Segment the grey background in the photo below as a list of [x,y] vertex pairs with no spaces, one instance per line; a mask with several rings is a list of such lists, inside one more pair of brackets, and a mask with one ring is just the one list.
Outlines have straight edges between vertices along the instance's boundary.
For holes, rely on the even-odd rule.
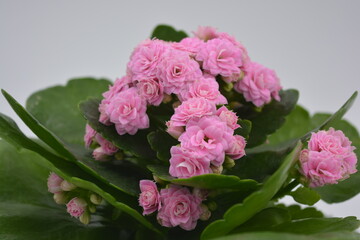
[[[148,37],[154,26],[160,23],[170,24],[189,33],[201,25],[216,26],[219,30],[232,34],[246,46],[252,59],[276,70],[284,88],[297,88],[301,94],[299,103],[307,108],[312,113],[320,111],[327,112],[335,112],[355,90],[360,90],[359,76],[360,36],[360,1],[332,1],[328,0],[316,1],[238,1],[203,1],[140,1],[42,0],[0,0],[0,88],[4,88],[22,103],[34,91],[58,84],[65,84],[69,78],[85,76],[104,77],[112,80],[123,75],[130,54],[136,44]],[[351,200],[341,204],[330,205],[320,202],[315,205],[331,216],[341,216],[354,215],[360,218],[359,195]],[[346,116],[356,127],[360,130],[360,98]],[[0,111],[12,117],[19,123],[20,121],[8,106],[4,99],[0,97]],[[30,131],[21,123],[20,128],[30,135]],[[291,203],[291,198],[285,198],[285,203]]]

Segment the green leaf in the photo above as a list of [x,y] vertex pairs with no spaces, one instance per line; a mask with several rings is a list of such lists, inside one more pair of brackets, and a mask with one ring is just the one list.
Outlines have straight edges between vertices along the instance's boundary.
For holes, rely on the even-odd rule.
[[51,193],[47,192],[47,186],[46,184],[49,171],[34,162],[46,161],[36,154],[25,150],[18,152],[13,147],[0,139],[0,239],[9,239],[20,240],[25,239],[32,240],[55,239],[53,240],[68,239],[99,239],[105,235],[109,239],[117,239],[118,234],[118,230],[110,226],[105,226],[102,218],[98,216],[94,215],[90,224],[86,226],[80,223],[77,219],[73,218],[67,213],[65,205],[58,205],[53,201]]
[[317,208],[311,207],[302,208],[298,205],[294,205],[286,206],[282,204],[279,204],[275,207],[286,209],[290,214],[292,220],[302,219],[309,218],[320,218],[324,217],[323,213],[316,209]]
[[299,188],[289,194],[290,195],[291,195],[296,202],[303,204],[312,206],[313,205],[320,200],[320,196],[317,192],[312,189],[305,187],[299,187]]
[[86,122],[78,108],[78,104],[90,97],[101,98],[101,94],[107,90],[111,82],[105,79],[81,78],[70,80],[66,86],[56,86],[39,91],[31,95],[26,102],[26,108],[41,124],[52,132],[61,139],[71,144],[84,145],[83,138],[85,131],[85,126]]
[[[67,160],[75,162],[81,169],[85,171],[104,182],[124,192],[134,196],[138,196],[138,188],[137,184],[140,179],[143,179],[143,176],[135,177],[136,176],[131,169],[127,169],[130,171],[119,171],[115,173],[115,169],[119,169],[119,167],[112,168],[111,170],[106,171],[101,163],[95,163],[88,153],[88,157],[84,158],[84,151],[84,147],[75,144],[72,148],[73,152],[69,151],[70,146],[69,144],[66,148],[57,137],[42,125],[30,114],[14,99],[7,93],[4,90],[3,93],[6,98],[16,112],[32,131],[42,140],[49,146],[55,150],[59,154]],[[77,153],[82,152],[83,154],[79,154],[75,157],[73,153]],[[80,146],[75,149],[75,146]],[[78,161],[77,159],[81,160],[83,161]]]
[[0,113],[0,137],[7,139],[11,138],[13,143],[14,141],[17,146],[21,146],[26,149],[33,151],[44,157],[47,161],[42,163],[44,165],[49,169],[57,174],[64,179],[82,188],[93,191],[101,196],[108,202],[119,209],[133,217],[146,227],[156,232],[160,232],[153,227],[151,223],[146,220],[138,211],[141,211],[137,205],[136,198],[130,196],[120,191],[112,186],[101,181],[83,170],[73,162],[67,161],[64,159],[49,151],[35,142],[29,139],[17,128],[15,123],[10,118],[6,118]]
[[270,228],[270,227],[274,226],[291,221],[291,216],[287,210],[288,209],[273,207],[269,207],[271,208],[266,208],[262,210],[256,214],[250,219],[243,224],[237,229],[235,229],[232,233],[248,232],[252,232],[261,231],[264,229]]
[[127,151],[138,157],[144,158],[148,159],[155,158],[155,153],[151,148],[147,140],[147,136],[148,132],[145,130],[140,130],[134,135],[124,134],[126,135],[119,135],[116,130],[114,125],[108,126],[104,125],[99,122],[99,118],[100,114],[98,108],[100,101],[95,99],[90,99],[80,104],[80,109],[87,120],[89,125],[99,133],[106,139],[122,150]]
[[172,27],[168,25],[158,25],[153,31],[151,38],[155,38],[166,41],[179,42],[183,39],[189,36],[183,31],[181,30],[178,31],[176,30]]
[[224,214],[224,218],[213,222],[206,227],[201,236],[201,239],[208,239],[213,238],[224,235],[228,233],[235,228],[245,222],[261,210],[266,207],[268,203],[281,187],[286,180],[288,176],[289,172],[291,168],[294,164],[297,159],[302,146],[303,145],[299,142],[292,152],[288,155],[283,163],[280,167],[264,184],[262,188],[258,191],[253,193],[249,196],[241,203],[237,204],[233,206]]
[[169,176],[168,170],[169,168],[165,166],[155,165],[149,165],[148,168],[153,174],[161,179],[161,180],[169,182],[180,185],[205,189],[240,189],[245,191],[252,190],[256,189],[258,185],[256,181],[249,179],[241,179],[235,176],[228,175],[212,174],[207,174],[196,176],[190,178],[184,179],[180,179]]
[[281,224],[271,228],[271,231],[288,232],[300,234],[312,234],[325,232],[346,231],[353,231],[357,229],[360,225],[360,221],[355,218],[357,217],[348,217],[344,218],[318,218],[302,219],[287,223]]
[[266,141],[268,135],[273,133],[284,124],[285,120],[285,116],[291,112],[295,106],[298,99],[298,91],[289,89],[291,90],[282,91],[280,94],[281,98],[280,102],[274,100],[269,104],[265,105],[260,112],[253,112],[252,114],[243,116],[243,113],[241,113],[241,107],[236,113],[242,118],[248,119],[252,122],[252,126],[249,138],[247,145],[248,148],[256,146]]
[[180,143],[166,132],[162,130],[158,130],[150,133],[147,136],[148,141],[151,147],[157,154],[157,158],[167,163],[169,163],[169,159],[171,158],[170,150],[172,146],[179,144]]
[[268,140],[270,145],[275,145],[293,139],[297,139],[301,138],[304,134],[308,133],[312,128],[312,124],[310,116],[307,110],[302,107],[297,105],[293,111],[286,117],[285,124],[273,134],[269,136]]
[[303,141],[309,138],[311,134],[311,132],[317,132],[315,131],[326,129],[330,127],[342,118],[349,109],[350,109],[354,102],[357,96],[358,92],[356,92],[358,91],[354,92],[352,96],[342,105],[338,111],[333,114],[327,119],[319,126],[315,128],[305,135],[302,139]]
[[360,237],[360,233],[348,232],[334,232],[324,233],[312,235],[302,235],[286,233],[266,232],[254,232],[252,233],[248,233],[231,235],[218,238],[215,239],[218,240],[272,240],[280,240],[278,239],[285,240],[358,240]]
[[235,130],[234,134],[243,136],[246,139],[248,139],[252,128],[252,124],[251,121],[247,120],[239,120],[238,123],[241,127]]

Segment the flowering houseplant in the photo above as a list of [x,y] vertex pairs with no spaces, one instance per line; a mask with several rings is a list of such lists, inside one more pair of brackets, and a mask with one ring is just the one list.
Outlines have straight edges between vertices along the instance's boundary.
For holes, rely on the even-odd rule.
[[279,78],[273,70],[251,60],[244,46],[227,33],[221,33],[210,27],[200,27],[192,37],[163,24],[155,29],[151,38],[139,44],[130,57],[126,75],[112,83],[104,79],[97,80],[88,78],[71,80],[66,86],[58,86],[34,93],[28,100],[24,109],[8,92],[2,91],[9,104],[39,139],[31,139],[25,136],[8,116],[0,115],[1,188],[0,237],[7,239],[97,239],[104,236],[108,239],[276,239],[282,237],[292,239],[304,239],[310,236],[314,239],[355,239],[360,236],[354,232],[360,223],[355,217],[329,218],[314,208],[297,205],[285,206],[277,201],[288,194],[298,203],[311,206],[321,199],[329,203],[342,202],[359,193],[357,163],[360,136],[350,123],[341,119],[356,98],[355,92],[335,114],[317,114],[310,116],[305,109],[297,105],[298,94],[297,90],[282,90]]

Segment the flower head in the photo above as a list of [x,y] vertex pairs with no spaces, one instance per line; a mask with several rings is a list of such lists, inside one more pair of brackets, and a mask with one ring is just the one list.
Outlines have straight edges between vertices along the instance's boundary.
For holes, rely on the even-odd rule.
[[62,181],[63,183],[63,179],[58,176],[58,175],[53,172],[51,172],[47,180],[48,191],[52,193],[57,193],[62,191],[61,186]]
[[139,198],[139,203],[142,208],[143,206],[143,215],[147,215],[161,209],[161,206],[160,195],[154,182],[149,180],[141,180],[140,183],[140,188],[141,192]]
[[72,199],[71,199],[66,206],[67,206],[67,212],[72,216],[78,218],[82,215],[83,215],[87,208],[87,204],[85,200],[81,198],[76,197]]

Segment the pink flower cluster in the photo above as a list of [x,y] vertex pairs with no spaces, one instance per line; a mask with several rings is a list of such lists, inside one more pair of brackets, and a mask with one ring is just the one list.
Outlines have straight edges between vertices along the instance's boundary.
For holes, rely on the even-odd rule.
[[180,146],[173,146],[171,150],[170,167],[169,172],[172,177],[185,178],[209,173],[213,173],[212,166],[219,167],[223,164],[226,155],[234,159],[238,159],[245,155],[244,149],[246,144],[245,140],[242,136],[234,135],[234,130],[240,127],[237,123],[238,119],[235,113],[229,110],[224,106],[217,110],[214,103],[204,98],[192,98],[184,102],[175,109],[175,113],[167,124],[169,133],[180,141]]
[[252,102],[257,106],[269,103],[271,99],[280,100],[278,92],[281,88],[275,72],[251,61],[244,46],[233,37],[225,33],[218,32],[214,29],[209,27],[200,27],[193,37],[186,38],[179,42],[166,42],[158,39],[146,40],[137,46],[133,52],[127,65],[127,73],[125,77],[116,80],[113,86],[103,94],[104,98],[99,106],[100,116],[99,121],[106,125],[114,124],[119,135],[128,134],[134,135],[140,129],[149,128],[149,119],[147,113],[147,105],[159,106],[167,95],[175,94],[181,102],[201,97],[214,104],[227,104],[227,100],[220,92],[216,77],[220,76],[224,81],[235,84],[235,90],[244,94],[246,100]]
[[99,145],[93,152],[93,158],[99,161],[103,161],[107,160],[107,156],[110,156],[115,154],[118,150],[118,148],[112,144],[112,143],[105,139],[103,137],[87,124],[86,127],[86,131],[84,137],[85,146],[88,148],[95,142]]
[[336,130],[331,128],[327,131],[320,131],[316,133],[313,133],[308,143],[308,149],[301,150],[300,159],[300,172],[306,177],[310,187],[319,187],[328,184],[335,184],[342,180],[348,178],[350,174],[357,172],[356,168],[357,158],[354,152],[355,147],[351,145],[351,141],[347,138],[341,130]]
[[206,214],[208,219],[210,216],[208,209],[201,204],[204,199],[205,201],[204,195],[199,194],[195,189],[192,194],[188,188],[176,185],[170,185],[159,192],[155,182],[148,180],[142,180],[140,183],[140,187],[141,193],[139,199],[139,204],[144,208],[143,215],[148,215],[158,210],[157,217],[158,222],[163,226],[168,227],[174,227],[178,226],[186,230],[192,230],[196,227],[198,219],[199,219]]

